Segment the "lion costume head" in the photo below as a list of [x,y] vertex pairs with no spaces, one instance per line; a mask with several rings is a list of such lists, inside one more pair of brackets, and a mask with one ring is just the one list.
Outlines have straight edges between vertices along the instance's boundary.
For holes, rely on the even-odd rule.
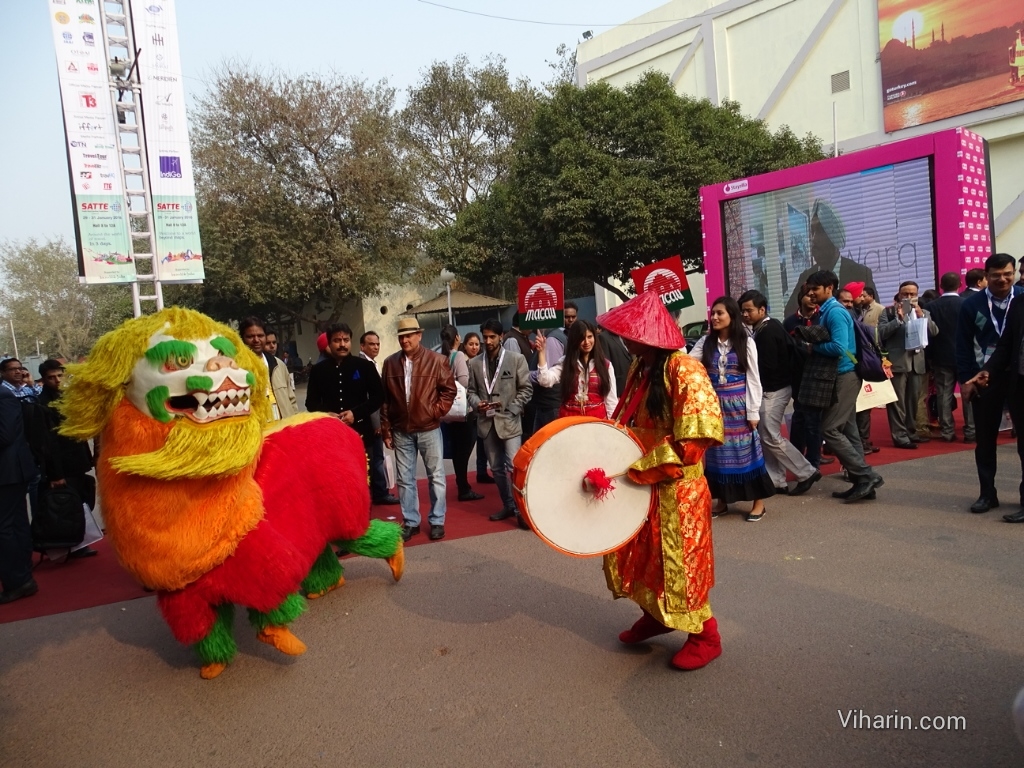
[[97,341],[85,363],[71,365],[61,408],[66,418],[61,431],[68,437],[85,440],[99,436],[111,421],[116,410],[127,401],[142,418],[132,420],[137,428],[163,437],[159,450],[112,458],[112,466],[119,471],[160,479],[219,476],[235,473],[252,463],[259,451],[262,427],[271,419],[270,404],[264,395],[268,385],[267,365],[243,345],[236,332],[198,312],[181,308],[172,308],[126,322]]
[[71,366],[60,408],[65,417],[61,433],[82,440],[101,436],[97,474],[107,531],[124,566],[146,586],[178,590],[229,557],[241,539],[258,524],[264,514],[262,494],[253,477],[263,442],[263,428],[271,418],[267,367],[230,328],[192,310],[172,308],[126,322],[97,341],[85,363]]

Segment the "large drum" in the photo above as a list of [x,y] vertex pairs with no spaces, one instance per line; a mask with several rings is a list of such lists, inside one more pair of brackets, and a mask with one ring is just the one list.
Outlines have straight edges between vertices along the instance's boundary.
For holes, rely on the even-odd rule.
[[[622,474],[646,453],[639,441],[626,427],[602,419],[580,416],[557,419],[534,434],[514,457],[512,478],[514,499],[521,513],[541,539],[560,552],[579,557],[597,556],[616,550],[633,538],[643,525],[655,500],[654,486],[634,484]],[[613,479],[614,489],[600,499],[583,485],[586,473],[596,467]]]

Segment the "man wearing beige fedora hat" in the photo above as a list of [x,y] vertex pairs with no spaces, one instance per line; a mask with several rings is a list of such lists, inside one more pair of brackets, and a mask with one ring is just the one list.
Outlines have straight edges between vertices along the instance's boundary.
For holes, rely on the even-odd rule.
[[385,359],[382,368],[384,402],[380,412],[382,436],[387,447],[395,450],[397,482],[404,521],[402,538],[407,541],[420,531],[421,518],[416,481],[416,453],[422,457],[428,479],[428,488],[431,507],[428,518],[430,540],[439,540],[445,536],[446,488],[440,420],[450,409],[456,396],[456,388],[453,373],[444,357],[421,345],[422,329],[415,318],[403,318],[398,322],[397,333],[401,350]]

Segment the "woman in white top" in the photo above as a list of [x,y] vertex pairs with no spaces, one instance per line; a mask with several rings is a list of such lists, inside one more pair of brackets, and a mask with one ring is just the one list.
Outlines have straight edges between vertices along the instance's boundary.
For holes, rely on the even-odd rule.
[[[558,417],[586,415],[610,419],[618,403],[614,370],[605,357],[601,348],[596,342],[596,328],[586,320],[579,319],[569,328],[564,356],[552,366],[548,367],[545,355],[543,334],[537,330],[538,352],[537,383],[548,388],[559,385],[561,389],[561,405]],[[564,371],[575,371],[575,376],[563,376]]]
[[725,444],[707,449],[705,456],[705,475],[713,498],[717,500],[711,516],[716,517],[728,511],[728,504],[737,501],[754,501],[752,508],[745,520],[753,522],[760,520],[765,511],[763,499],[774,495],[774,486],[767,472],[757,431],[758,417],[762,395],[757,362],[757,350],[742,321],[737,301],[730,297],[721,297],[712,304],[709,334],[699,340],[689,354],[703,362],[721,403],[724,425]]

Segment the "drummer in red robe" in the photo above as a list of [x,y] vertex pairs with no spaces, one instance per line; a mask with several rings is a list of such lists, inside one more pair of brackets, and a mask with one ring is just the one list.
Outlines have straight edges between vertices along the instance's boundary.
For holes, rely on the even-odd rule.
[[631,428],[648,453],[629,468],[628,477],[636,483],[657,485],[657,502],[637,536],[622,548],[605,556],[604,565],[608,586],[616,597],[628,597],[640,606],[644,615],[618,638],[625,644],[635,644],[678,629],[690,635],[671,661],[676,668],[690,670],[701,668],[721,654],[721,640],[709,601],[709,592],[714,583],[714,562],[711,531],[711,497],[703,472],[702,458],[707,448],[723,443],[723,422],[718,398],[702,364],[686,356],[684,338],[656,292],[646,292],[598,317],[598,325],[621,336],[636,359],[631,367],[613,419]]

